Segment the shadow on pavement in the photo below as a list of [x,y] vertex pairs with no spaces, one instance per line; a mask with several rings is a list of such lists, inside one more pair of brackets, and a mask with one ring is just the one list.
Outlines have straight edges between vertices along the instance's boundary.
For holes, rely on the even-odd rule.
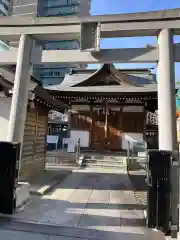
[[[140,233],[134,232],[129,232],[125,229],[120,232],[110,231],[104,231],[88,229],[78,228],[72,228],[52,226],[39,225],[30,223],[23,223],[13,222],[6,220],[2,221],[4,222],[0,221],[0,225],[1,229],[0,232],[2,239],[26,239],[27,235],[29,238],[30,236],[35,240],[43,239],[60,240],[60,239],[65,240],[65,239],[70,240],[70,239],[77,240],[81,239],[104,240],[121,240],[119,239],[126,240],[165,240],[165,236],[160,232],[150,229],[142,228]],[[41,234],[45,238],[38,238]]]

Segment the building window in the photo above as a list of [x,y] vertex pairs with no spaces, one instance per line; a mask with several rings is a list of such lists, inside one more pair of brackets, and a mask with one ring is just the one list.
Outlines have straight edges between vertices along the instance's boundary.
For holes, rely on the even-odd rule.
[[80,11],[80,7],[75,5],[76,6],[71,5],[73,6],[63,6],[65,7],[59,6],[55,6],[51,7],[49,6],[44,8],[46,13],[46,16],[65,16],[75,14],[75,13],[79,13]]
[[44,78],[49,77],[60,77],[64,78],[65,74],[68,72],[68,68],[60,68],[56,69],[58,68],[54,68],[50,69],[52,68],[49,68],[45,69],[38,69],[36,70],[36,74],[40,75],[40,77],[46,77]]
[[56,7],[54,6],[58,7],[56,6],[61,7],[65,6],[67,7],[73,5],[79,5],[80,3],[80,1],[78,0],[45,0],[44,3],[44,7]]
[[43,48],[47,50],[57,50],[57,49],[61,50],[65,50],[78,49],[79,48],[79,44],[80,45],[78,40],[69,40],[65,41],[45,41],[44,44]]

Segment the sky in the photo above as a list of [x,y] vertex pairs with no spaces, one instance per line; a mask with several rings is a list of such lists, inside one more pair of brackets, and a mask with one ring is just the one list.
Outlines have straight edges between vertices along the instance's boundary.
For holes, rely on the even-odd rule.
[[[180,0],[92,0],[91,10],[91,14],[94,15],[115,14],[128,13],[141,12],[161,10],[167,9],[180,8]],[[139,47],[144,47],[148,44],[156,44],[156,37],[133,37],[131,38],[117,38],[105,39],[101,41],[101,48],[118,48]],[[143,67],[153,67],[156,73],[156,64],[116,64],[116,67],[120,68]],[[180,81],[180,63],[176,63],[175,65],[176,77],[176,81]],[[180,42],[180,36],[175,36],[174,39],[175,42]],[[89,65],[89,68],[96,68],[100,66],[93,65]]]

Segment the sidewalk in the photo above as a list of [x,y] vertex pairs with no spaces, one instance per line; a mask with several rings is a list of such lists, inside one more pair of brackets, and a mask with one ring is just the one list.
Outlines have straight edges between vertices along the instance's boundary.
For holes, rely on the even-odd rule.
[[3,239],[10,239],[15,230],[16,232],[12,239],[28,239],[32,238],[41,240],[76,240],[80,239],[103,240],[140,240],[151,239],[156,240],[156,237],[149,236],[154,232],[145,228],[145,220],[143,214],[144,205],[137,205],[134,195],[132,185],[126,172],[122,170],[108,169],[96,169],[75,170],[62,182],[57,185],[53,191],[41,197],[34,197],[33,200],[22,212],[16,213],[10,221],[3,222],[0,233]]

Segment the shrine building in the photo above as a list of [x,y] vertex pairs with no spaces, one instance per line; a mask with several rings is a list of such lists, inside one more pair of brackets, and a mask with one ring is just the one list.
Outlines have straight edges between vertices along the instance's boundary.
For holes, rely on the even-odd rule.
[[154,114],[157,109],[157,83],[154,75],[150,69],[130,69],[122,70],[116,69],[113,64],[104,64],[100,69],[96,70],[87,69],[85,70],[72,70],[65,76],[64,80],[60,85],[54,86],[48,86],[48,91],[54,98],[59,100],[66,104],[71,108],[71,112],[69,120],[69,127],[70,137],[75,139],[80,138],[82,148],[102,151],[107,150],[113,151],[127,150],[128,146],[128,142],[141,142],[147,139],[148,132],[153,132],[157,137],[157,124],[153,124],[153,117],[148,117]]

